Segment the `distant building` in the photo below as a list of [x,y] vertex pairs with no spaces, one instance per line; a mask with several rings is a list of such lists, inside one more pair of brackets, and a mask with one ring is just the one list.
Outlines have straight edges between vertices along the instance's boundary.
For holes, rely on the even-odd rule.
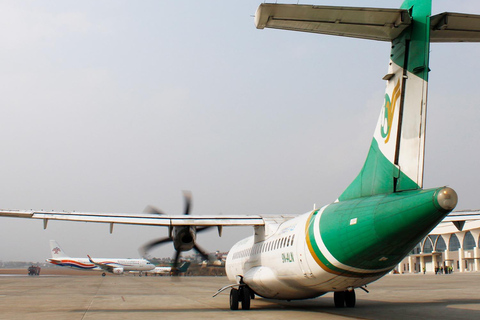
[[425,238],[417,245],[411,253],[397,266],[396,270],[400,273],[416,273],[425,271],[432,272],[444,270],[449,267],[455,272],[465,272],[480,271],[480,251],[479,247],[480,239],[480,211],[458,211],[450,214]]

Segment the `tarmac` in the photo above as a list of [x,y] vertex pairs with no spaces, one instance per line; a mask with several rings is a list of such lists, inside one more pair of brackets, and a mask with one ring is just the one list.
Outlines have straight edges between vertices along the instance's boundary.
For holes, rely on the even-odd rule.
[[39,276],[30,276],[2,271],[0,275],[0,319],[191,319],[260,319],[264,320],[289,318],[296,319],[471,319],[480,318],[480,273],[456,273],[448,275],[389,275],[368,286],[369,293],[357,289],[357,307],[338,309],[333,306],[333,293],[314,299],[287,302],[263,299],[256,296],[249,311],[230,311],[228,290],[213,299],[212,296],[217,290],[229,283],[226,277],[182,277],[174,279],[167,277],[141,277],[129,275],[108,275],[102,278],[99,273],[43,274]]

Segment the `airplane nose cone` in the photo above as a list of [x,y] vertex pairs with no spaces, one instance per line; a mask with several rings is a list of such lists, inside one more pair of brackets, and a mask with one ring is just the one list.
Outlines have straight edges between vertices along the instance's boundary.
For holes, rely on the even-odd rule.
[[440,189],[436,196],[436,198],[437,202],[441,209],[448,211],[449,211],[453,210],[456,206],[458,201],[458,197],[456,192],[451,188],[447,187]]

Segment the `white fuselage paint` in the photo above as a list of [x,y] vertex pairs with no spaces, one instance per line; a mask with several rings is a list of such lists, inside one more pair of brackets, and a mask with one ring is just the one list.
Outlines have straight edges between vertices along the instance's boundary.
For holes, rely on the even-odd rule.
[[332,291],[343,291],[350,287],[359,287],[376,280],[382,276],[368,277],[360,277],[344,276],[328,272],[317,263],[307,247],[306,238],[306,224],[311,213],[309,212],[287,221],[279,225],[275,232],[262,238],[258,234],[242,240],[235,244],[230,251],[226,260],[226,272],[230,281],[238,283],[241,279],[257,294],[266,298],[283,299],[302,299],[313,298]]
[[[93,258],[94,261],[99,264],[105,264],[111,266],[115,268],[120,268],[124,271],[148,271],[154,269],[155,267],[153,264],[144,259],[119,259],[97,258]],[[99,267],[92,264],[88,258],[80,258],[65,257],[61,258],[57,258],[47,259],[47,262],[65,267],[68,267],[81,270],[86,270],[103,271],[103,269]]]
[[[427,95],[428,82],[414,74],[407,71],[404,77],[404,69],[396,64],[394,61],[390,60],[389,69],[388,73],[395,75],[387,81],[386,88],[386,93],[391,100],[396,103],[392,106],[394,110],[391,129],[388,138],[382,137],[381,133],[387,126],[385,115],[383,110],[378,120],[376,128],[374,132],[374,137],[378,144],[380,150],[385,157],[394,165],[396,161],[394,156],[399,153],[398,165],[404,174],[419,186],[423,186],[424,153],[425,141],[426,119]],[[399,85],[399,92],[405,90],[402,113],[402,127],[399,145],[397,142],[397,138],[399,127],[400,110],[402,102],[402,98],[394,99],[394,92],[397,84]]]

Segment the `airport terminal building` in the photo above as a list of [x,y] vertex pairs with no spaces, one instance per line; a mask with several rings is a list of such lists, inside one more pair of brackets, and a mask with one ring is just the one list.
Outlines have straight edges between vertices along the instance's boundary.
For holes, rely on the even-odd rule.
[[451,271],[456,272],[471,272],[480,271],[480,211],[458,211],[450,214],[425,238],[417,245],[414,249],[397,267],[395,272],[402,273],[415,273],[426,272],[430,273]]

